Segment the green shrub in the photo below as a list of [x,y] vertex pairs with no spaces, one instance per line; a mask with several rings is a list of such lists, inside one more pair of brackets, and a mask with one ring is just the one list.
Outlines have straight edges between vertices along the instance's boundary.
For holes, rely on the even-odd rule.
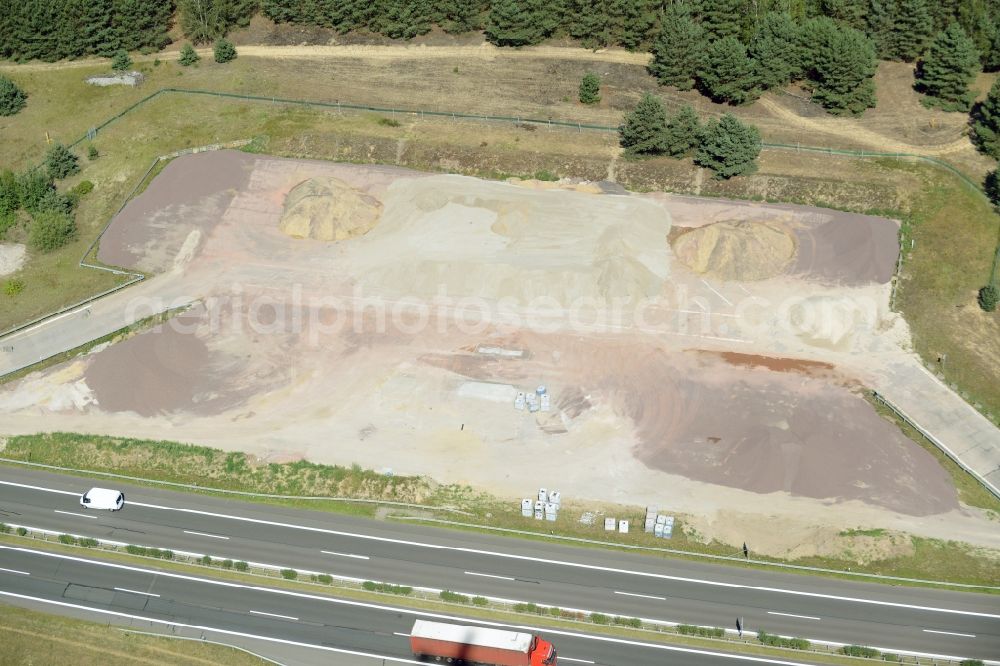
[[882,660],[888,662],[901,662],[899,655],[894,654],[890,653],[886,653],[882,655]]
[[5,534],[9,533],[12,529],[4,523],[0,523],[0,533]]
[[637,618],[628,618],[619,616],[615,616],[612,621],[615,625],[631,627],[637,629],[642,627],[642,623],[641,619]]
[[554,182],[559,180],[559,176],[548,170],[543,169],[535,172],[534,177],[536,180]]
[[467,604],[471,601],[468,596],[446,590],[442,590],[439,595],[441,599],[447,602]]
[[759,631],[757,635],[758,641],[765,645],[803,650],[808,650],[810,647],[810,643],[808,640],[796,638],[785,638],[774,635],[770,635],[763,631]]
[[17,196],[19,205],[29,212],[39,211],[41,203],[54,188],[50,178],[41,168],[36,166],[21,172],[16,175]]
[[527,613],[542,614],[546,611],[534,603],[519,603],[514,605],[514,611],[520,613]]
[[1000,295],[996,286],[988,285],[981,288],[979,291],[977,300],[981,309],[987,312],[991,312],[995,311],[1000,300]]
[[479,596],[474,596],[472,599],[472,604],[477,606],[484,607],[488,605],[489,601],[485,597]]
[[283,578],[287,580],[294,580],[298,577],[298,572],[293,569],[282,569],[280,573]]
[[94,184],[88,180],[83,180],[70,190],[70,194],[78,199],[90,193],[94,188]]
[[19,279],[13,279],[6,281],[4,287],[4,293],[8,296],[12,297],[16,296],[22,292],[25,286],[24,281]]
[[849,645],[843,647],[839,650],[842,654],[855,657],[876,658],[880,656],[880,651],[869,647],[854,645]]
[[725,631],[720,628],[706,627],[691,625],[685,625],[678,625],[677,630],[679,634],[715,638],[725,638]]
[[610,622],[610,618],[606,615],[599,613],[590,613],[590,621],[596,624],[603,625],[608,625]]
[[233,560],[229,559],[224,559],[221,563],[221,567],[224,569],[232,569],[233,565]]
[[379,125],[391,127],[398,127],[402,124],[395,119],[383,117],[379,117],[377,121]]
[[147,549],[143,547],[129,544],[125,549],[127,553],[134,555],[145,556],[147,553]]
[[557,607],[551,607],[549,610],[549,614],[554,617],[561,617],[563,613],[562,609],[561,609]]
[[233,563],[233,568],[238,571],[244,572],[248,570],[248,563],[244,561],[237,561]]
[[0,75],[0,116],[11,116],[19,112],[26,104],[27,96],[12,80],[5,76]]
[[332,576],[325,574],[319,574],[316,578],[319,583],[323,584],[328,585],[332,584],[333,580]]
[[960,666],[983,666],[984,664],[982,660],[974,659],[965,659],[960,662]]
[[64,544],[71,545],[75,545],[77,541],[76,537],[68,534],[60,534],[58,538],[59,542]]
[[96,547],[100,545],[98,540],[93,538],[82,538],[78,540],[78,545],[85,547],[91,548]]
[[212,558],[208,555],[204,555],[199,559],[199,563],[203,564],[201,565],[211,566],[213,562]]
[[223,39],[218,39],[214,45],[214,58],[217,63],[226,63],[232,61],[238,56],[234,45],[229,40]]
[[65,245],[75,237],[77,229],[75,222],[71,216],[63,212],[51,210],[35,212],[29,230],[29,244],[33,249],[44,252],[49,252]]
[[22,536],[22,537],[27,535],[27,529],[23,527],[18,527],[16,531],[18,536]]
[[366,581],[362,584],[362,588],[368,591],[402,595],[406,596],[412,594],[412,587],[382,583],[378,583],[371,581]]
[[99,152],[97,148],[93,144],[89,144],[87,151],[88,159],[91,161],[96,161],[99,157]]

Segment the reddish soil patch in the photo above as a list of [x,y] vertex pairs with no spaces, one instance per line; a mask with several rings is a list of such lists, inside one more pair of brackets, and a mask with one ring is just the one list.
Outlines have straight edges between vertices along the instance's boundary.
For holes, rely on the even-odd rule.
[[197,229],[208,231],[215,227],[237,192],[248,185],[255,157],[231,149],[182,156],[171,161],[140,195],[130,201],[111,223],[101,239],[98,254],[99,260],[109,265],[159,272],[169,267],[191,231]]
[[96,355],[85,373],[85,381],[93,392],[101,409],[108,412],[132,411],[146,417],[185,410],[203,414],[217,414],[241,403],[251,393],[234,385],[232,378],[239,366],[238,362],[227,362],[211,352],[204,341],[192,333],[180,333],[168,324],[113,345]]
[[719,352],[707,350],[693,350],[700,354],[717,357],[733,366],[749,368],[763,368],[777,372],[794,372],[802,374],[826,374],[833,370],[835,366],[829,363],[802,359],[783,358],[771,357],[733,352]]

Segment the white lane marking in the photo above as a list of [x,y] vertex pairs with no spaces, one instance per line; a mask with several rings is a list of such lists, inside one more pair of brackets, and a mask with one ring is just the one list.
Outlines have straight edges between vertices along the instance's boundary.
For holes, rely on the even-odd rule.
[[92,519],[97,519],[98,517],[96,516],[60,510],[54,510],[55,513],[79,517],[82,517]]
[[945,631],[924,629],[922,631],[926,633],[938,634],[954,636],[972,638],[976,638],[976,635],[970,634],[961,633]]
[[247,633],[200,625],[192,625],[97,608],[14,593],[0,590],[0,595],[75,609],[89,611],[95,613],[137,620],[170,627],[190,628],[227,635],[261,640],[281,644],[316,649],[335,653],[379,659],[389,662],[407,664],[421,664],[422,662],[371,653],[349,650],[273,637]]
[[184,533],[211,538],[226,540],[230,539],[230,537],[226,536],[211,534],[204,533],[200,532],[187,530],[183,530]]
[[705,280],[701,279],[704,285],[728,305],[731,306],[734,304],[730,301],[723,295],[713,287]]
[[320,552],[324,554],[333,555],[337,556],[357,559],[368,560],[371,558],[368,556],[346,553],[343,553],[331,551],[321,550]]
[[768,615],[773,615],[780,616],[796,618],[814,620],[818,621],[822,618],[813,616],[801,615],[794,614],[781,612],[768,611]]
[[[856,603],[995,619],[1000,619],[1000,614],[996,614],[852,597],[763,586],[754,586],[610,567],[462,547],[448,546],[362,534],[309,526],[189,509],[149,504],[130,501],[129,505],[219,518],[326,534],[433,549],[491,556],[522,561],[572,567],[588,570],[639,576],[657,579],[737,589],[743,589]],[[76,492],[64,491],[0,480],[0,485],[9,485],[37,490],[79,496]]]
[[649,595],[616,591],[615,590],[613,594],[625,596],[642,598],[666,601],[665,597]]
[[741,284],[743,283],[736,283],[739,289],[741,289],[744,293],[748,296],[752,294]]
[[504,580],[507,581],[515,581],[516,579],[512,577],[508,577],[504,576],[489,574],[466,571],[464,573],[467,575],[481,577]]
[[31,485],[8,481],[0,481],[0,484],[40,491],[52,493],[76,496],[78,499],[82,493],[71,491],[66,491]]
[[404,637],[410,637],[410,634],[398,632],[393,632],[393,635]]
[[15,574],[30,576],[30,573],[28,572],[12,569],[0,567],[0,571]]
[[[229,630],[200,625],[192,625],[125,613],[14,593],[0,590],[0,595],[120,617],[163,625],[184,628],[191,628],[247,638],[251,638],[285,644],[319,649],[332,652],[384,659],[395,663],[418,664],[422,662],[348,650]],[[545,634],[554,634],[623,645],[706,656],[748,662],[771,664],[779,666],[802,666],[800,662],[792,662],[769,658],[721,652],[663,644],[648,643],[605,636],[580,634],[545,629]],[[451,616],[414,611],[357,602],[347,602],[352,605],[358,605],[395,613],[404,612],[408,614],[456,621],[462,619]],[[495,627],[510,626],[538,631],[535,627],[523,627],[476,620],[475,623]],[[329,597],[315,597],[326,601],[342,602]],[[279,592],[267,588],[248,588]],[[296,596],[312,596],[299,593],[292,593]]]
[[152,593],[134,590],[128,589],[129,588],[114,587],[113,589],[118,591],[130,593],[140,595],[159,598],[161,595]]
[[557,660],[561,662],[563,661],[576,662],[590,664],[595,664],[594,661],[575,658],[566,657],[560,654]]
[[299,618],[291,616],[284,615],[266,612],[261,612],[253,610],[249,610],[249,614],[260,616],[272,617],[282,619],[293,621],[298,621]]

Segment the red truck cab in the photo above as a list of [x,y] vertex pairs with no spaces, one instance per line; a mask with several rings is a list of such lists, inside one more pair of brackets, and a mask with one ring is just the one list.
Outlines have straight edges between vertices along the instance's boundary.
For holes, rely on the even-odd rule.
[[531,666],[556,666],[557,662],[557,655],[552,643],[545,640],[538,636],[534,636],[531,647],[530,656],[531,654]]

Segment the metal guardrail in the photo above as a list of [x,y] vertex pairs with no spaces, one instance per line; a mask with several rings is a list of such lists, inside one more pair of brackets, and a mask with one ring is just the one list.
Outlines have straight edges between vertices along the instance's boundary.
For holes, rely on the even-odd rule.
[[974,478],[995,497],[1000,501],[1000,490],[965,464],[960,458],[938,439],[928,432],[885,397],[873,390],[871,394],[873,399],[890,410],[901,420],[907,424],[939,449],[966,472]]

